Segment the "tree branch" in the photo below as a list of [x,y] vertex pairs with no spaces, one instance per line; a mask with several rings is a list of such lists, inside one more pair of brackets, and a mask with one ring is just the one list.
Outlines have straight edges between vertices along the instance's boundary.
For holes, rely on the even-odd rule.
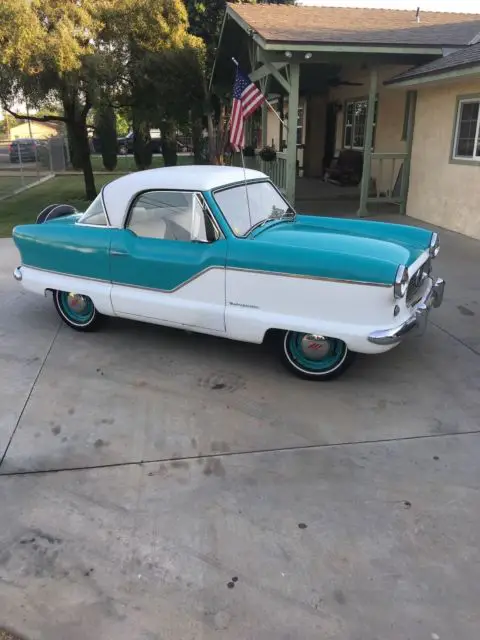
[[52,114],[41,116],[24,115],[16,113],[4,105],[4,110],[8,113],[14,117],[19,120],[29,120],[37,122],[48,122],[52,121],[59,122],[67,122],[66,117]]

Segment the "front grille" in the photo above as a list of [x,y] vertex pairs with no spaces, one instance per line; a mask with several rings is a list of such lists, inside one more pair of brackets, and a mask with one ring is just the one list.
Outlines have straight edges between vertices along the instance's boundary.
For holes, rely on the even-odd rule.
[[429,260],[421,266],[413,275],[410,280],[408,285],[406,297],[407,304],[410,305],[417,303],[420,297],[421,297],[420,290],[421,289],[425,279],[430,273],[430,260]]

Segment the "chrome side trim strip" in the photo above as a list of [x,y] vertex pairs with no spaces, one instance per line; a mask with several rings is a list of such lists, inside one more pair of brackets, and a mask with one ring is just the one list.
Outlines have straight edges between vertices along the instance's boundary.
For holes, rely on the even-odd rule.
[[370,286],[387,288],[391,288],[393,285],[382,283],[377,283],[365,281],[359,281],[344,279],[338,279],[321,276],[317,276],[300,274],[294,274],[282,272],[276,272],[264,270],[251,269],[247,269],[239,267],[228,267],[227,270],[234,271],[242,271],[254,273],[286,277],[291,278],[306,279],[348,284]]
[[189,284],[209,271],[216,270],[236,271],[249,273],[300,279],[357,285],[369,286],[387,288],[391,288],[392,285],[362,281],[357,281],[342,279],[335,279],[326,277],[268,271],[264,270],[248,269],[236,267],[230,267],[226,268],[217,266],[211,266],[204,269],[172,289],[167,290],[159,288],[143,286],[120,282],[113,282],[110,280],[101,279],[56,271],[32,266],[26,264],[23,266],[36,270],[64,276],[123,286],[152,291],[156,291],[164,293],[174,293]]

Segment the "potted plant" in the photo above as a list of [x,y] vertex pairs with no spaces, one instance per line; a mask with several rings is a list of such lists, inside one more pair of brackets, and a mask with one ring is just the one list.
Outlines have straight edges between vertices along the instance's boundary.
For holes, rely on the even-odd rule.
[[265,162],[272,162],[276,160],[277,154],[275,148],[271,146],[265,146],[260,152],[260,158]]
[[255,150],[253,146],[249,145],[248,145],[243,149],[243,153],[244,157],[255,157]]

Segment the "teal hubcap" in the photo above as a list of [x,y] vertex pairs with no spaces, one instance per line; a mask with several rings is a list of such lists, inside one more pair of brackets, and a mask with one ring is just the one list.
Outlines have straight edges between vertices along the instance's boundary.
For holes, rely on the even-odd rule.
[[287,339],[286,345],[292,359],[298,366],[307,371],[314,373],[318,373],[327,372],[339,366],[345,358],[347,351],[347,347],[345,343],[340,340],[312,334],[290,333]]
[[90,298],[82,295],[73,293],[61,292],[59,296],[59,302],[62,310],[66,317],[78,324],[86,324],[91,321],[95,311],[94,306]]

